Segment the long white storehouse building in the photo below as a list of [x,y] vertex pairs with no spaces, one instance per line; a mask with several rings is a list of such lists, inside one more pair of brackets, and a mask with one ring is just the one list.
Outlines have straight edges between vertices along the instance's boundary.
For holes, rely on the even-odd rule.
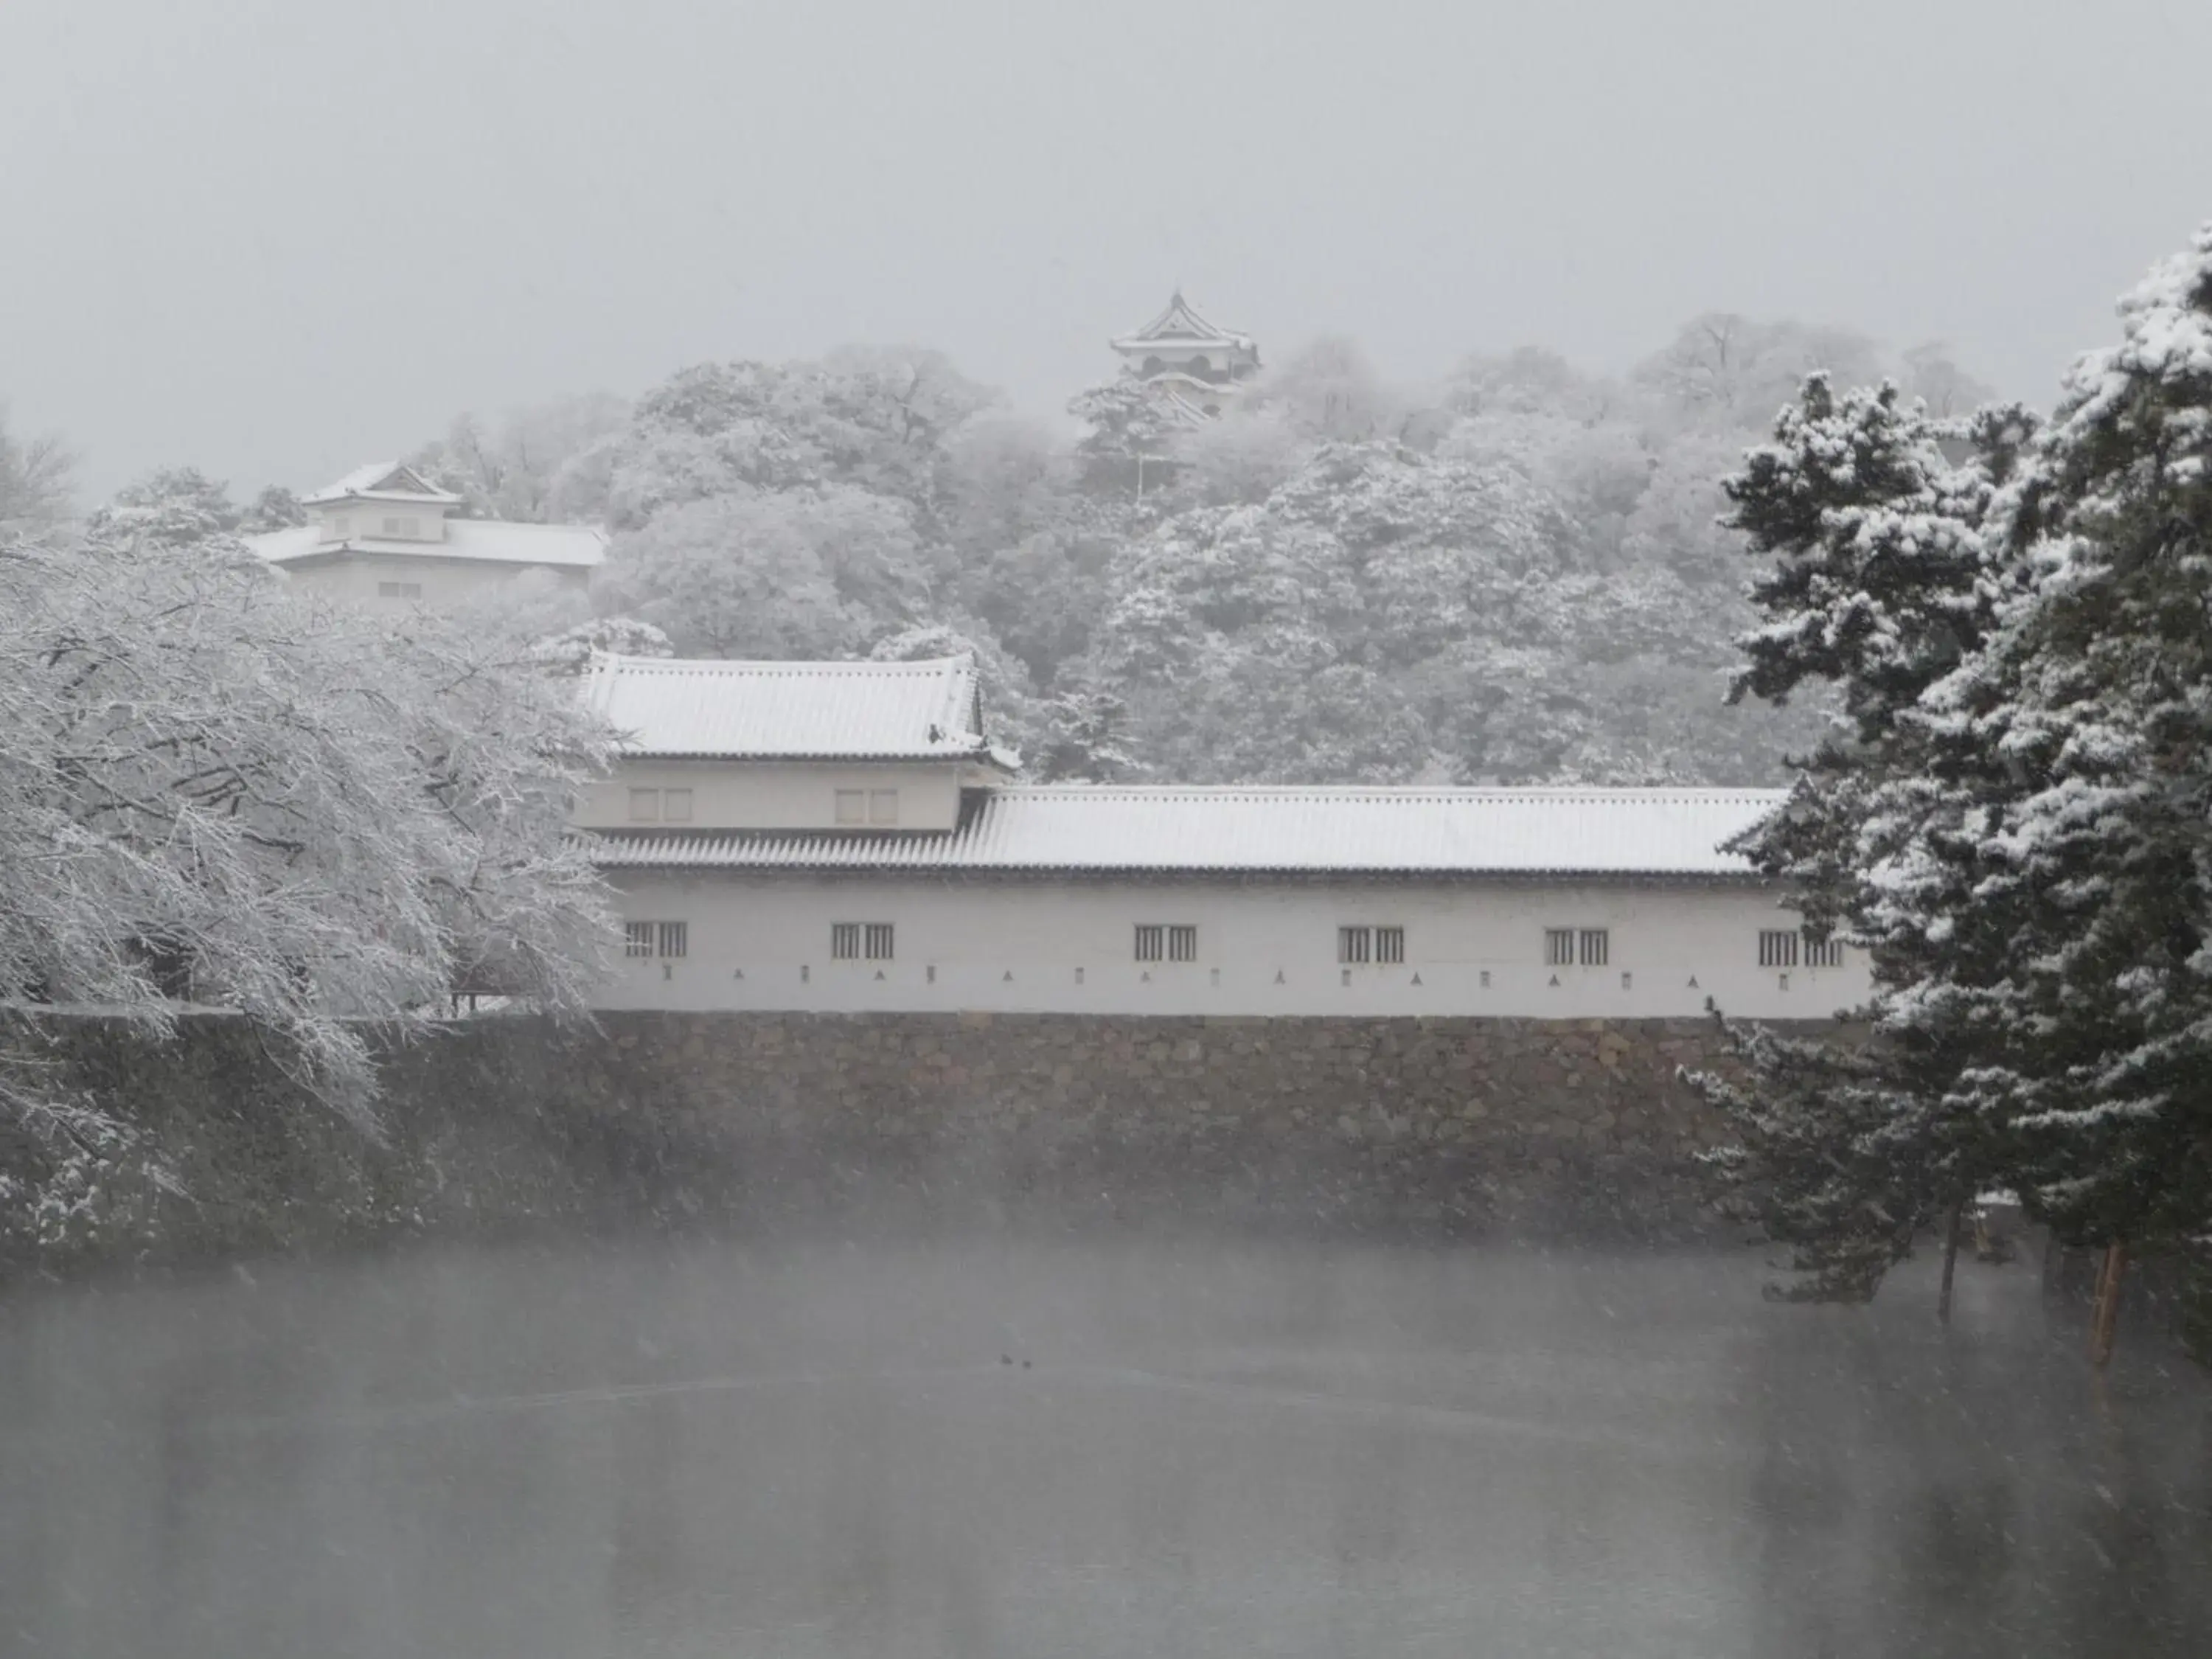
[[897,663],[753,663],[601,658],[586,681],[591,702],[624,735],[622,763],[580,806],[625,917],[626,955],[599,1000],[605,1008],[1632,1018],[1697,1015],[1712,997],[1729,1012],[1766,1018],[1826,1018],[1868,993],[1860,953],[1805,939],[1778,890],[1722,845],[1782,800],[1775,790],[1030,786],[1013,781],[1016,760],[987,740],[972,659]]

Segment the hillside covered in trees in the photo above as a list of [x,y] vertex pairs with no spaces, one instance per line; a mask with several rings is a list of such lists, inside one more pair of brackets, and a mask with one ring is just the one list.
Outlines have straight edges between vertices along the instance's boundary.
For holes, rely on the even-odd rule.
[[[1624,379],[1591,377],[1540,349],[1471,359],[1426,389],[1388,385],[1347,341],[1324,338],[1283,358],[1221,419],[1196,431],[1167,426],[1131,381],[1111,380],[1071,401],[1077,428],[1018,416],[937,352],[858,347],[807,362],[707,363],[683,369],[629,404],[600,395],[522,411],[494,426],[465,416],[411,458],[485,516],[604,520],[615,539],[590,610],[656,625],[684,655],[908,656],[966,644],[988,665],[997,721],[1040,775],[1224,781],[1766,782],[1818,735],[1824,705],[1725,707],[1734,639],[1753,621],[1719,482],[1814,368],[1844,386],[1891,380],[1939,416],[1966,410],[1982,389],[1935,346],[1889,360],[1854,332],[1702,316]],[[514,628],[545,634],[588,621],[577,602],[523,592],[509,607]]]

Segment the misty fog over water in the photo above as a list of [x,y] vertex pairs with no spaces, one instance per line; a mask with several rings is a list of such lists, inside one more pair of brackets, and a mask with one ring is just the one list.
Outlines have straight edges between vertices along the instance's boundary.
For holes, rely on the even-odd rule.
[[1009,1237],[953,1243],[432,1249],[341,1266],[279,1266],[9,1294],[0,1420],[0,1652],[254,1659],[274,1655],[2169,1655],[2197,1654],[2212,1607],[2206,1378],[2146,1350],[2099,1379],[2080,1356],[2077,1311],[2045,1311],[2033,1263],[1963,1266],[1954,1326],[1935,1325],[1928,1264],[1914,1264],[1870,1310],[1764,1304],[1755,1257],[1263,1243],[1133,1243]]

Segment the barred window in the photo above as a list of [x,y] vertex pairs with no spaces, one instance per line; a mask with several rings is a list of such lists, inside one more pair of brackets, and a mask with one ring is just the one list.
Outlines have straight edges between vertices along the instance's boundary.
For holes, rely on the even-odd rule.
[[1609,961],[1609,932],[1603,929],[1583,929],[1579,931],[1579,960],[1583,966],[1605,966]]
[[1799,934],[1793,930],[1762,930],[1759,936],[1759,965],[1763,968],[1784,969],[1794,967],[1798,960]]
[[1575,933],[1573,929],[1554,928],[1546,930],[1545,936],[1546,963],[1547,966],[1571,965],[1575,958]]
[[1170,961],[1189,962],[1196,959],[1197,927],[1194,925],[1170,925],[1168,929],[1168,953]]
[[1360,964],[1370,962],[1384,964],[1402,963],[1405,959],[1404,929],[1401,927],[1376,927],[1357,926],[1339,927],[1339,961],[1344,964]]
[[1814,968],[1842,966],[1844,946],[1842,940],[1834,938],[1817,939],[1808,928],[1803,934],[1803,959],[1806,966]]
[[1134,930],[1134,957],[1140,962],[1158,962],[1164,959],[1165,929],[1164,926],[1153,924],[1138,924]]
[[653,953],[656,925],[651,921],[629,921],[625,923],[625,957],[634,958],[650,957]]
[[688,923],[681,921],[659,922],[658,934],[659,954],[663,957],[685,957],[688,953]]
[[894,955],[894,925],[888,923],[839,922],[832,925],[831,954],[834,960],[891,960]]
[[688,823],[691,820],[693,793],[690,788],[667,788],[662,794],[663,820],[669,823]]

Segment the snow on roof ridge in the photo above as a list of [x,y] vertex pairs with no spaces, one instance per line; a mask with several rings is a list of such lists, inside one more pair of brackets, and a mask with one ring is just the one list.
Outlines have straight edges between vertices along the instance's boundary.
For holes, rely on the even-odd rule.
[[[1124,344],[1170,340],[1218,341],[1240,346],[1249,346],[1249,337],[1215,324],[1189,303],[1179,286],[1173,292],[1168,305],[1141,327],[1109,343],[1118,348]],[[1190,325],[1192,332],[1170,334],[1162,332],[1180,317]]]
[[[327,505],[355,498],[382,499],[402,498],[455,505],[464,501],[460,495],[440,489],[410,464],[404,461],[374,463],[353,469],[333,483],[301,499],[303,506]],[[387,491],[380,490],[377,486],[402,471],[419,487]]]
[[595,658],[586,679],[589,703],[629,736],[628,753],[731,758],[906,758],[942,760],[983,756],[1006,765],[981,731],[979,667],[972,652],[939,658],[896,662],[648,658],[606,653]]
[[1771,786],[1656,785],[1653,786],[1360,784],[1111,784],[1074,781],[994,786],[993,793],[1032,796],[1057,793],[1094,798],[1106,794],[1157,799],[1184,796],[1204,799],[1372,798],[1396,801],[1428,798],[1461,800],[1475,799],[1654,802],[1672,799],[1705,801],[1729,799],[1763,800],[1787,797],[1789,788]]
[[782,674],[823,674],[842,672],[885,674],[927,672],[941,675],[957,665],[975,663],[973,653],[964,653],[940,658],[879,661],[869,659],[768,659],[646,657],[610,653],[601,654],[623,670],[642,669],[661,672],[750,672]]
[[1729,844],[1772,805],[1780,792],[1651,788],[1641,790],[1471,789],[1445,793],[1412,785],[1327,789],[1019,785],[967,791],[957,826],[936,832],[875,835],[828,830],[732,830],[603,838],[596,856],[609,866],[786,869],[853,868],[1151,874],[1251,872],[1395,875],[1584,875],[1758,878],[1750,860]]
[[604,532],[594,526],[543,525],[495,520],[447,520],[442,540],[422,541],[363,534],[349,536],[342,541],[325,541],[322,526],[313,523],[241,538],[258,556],[276,564],[357,554],[452,562],[587,568],[603,562],[608,540]]
[[318,494],[340,494],[354,493],[368,488],[398,470],[401,462],[392,460],[367,464],[348,471]]
[[488,518],[449,518],[447,522],[447,530],[465,530],[473,526],[496,526],[502,531],[574,533],[584,531],[605,540],[607,533],[602,526],[576,521],[538,521]]

